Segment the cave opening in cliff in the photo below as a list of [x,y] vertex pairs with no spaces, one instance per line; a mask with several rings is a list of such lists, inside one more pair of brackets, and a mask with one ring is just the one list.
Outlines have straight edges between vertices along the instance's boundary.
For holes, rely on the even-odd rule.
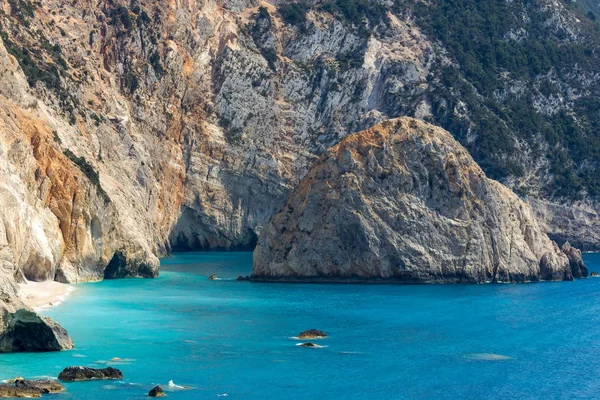
[[258,240],[258,236],[254,229],[249,228],[245,228],[225,230],[216,228],[214,223],[208,222],[195,210],[188,207],[184,207],[178,220],[171,232],[169,236],[169,245],[172,252],[213,251],[254,251]]

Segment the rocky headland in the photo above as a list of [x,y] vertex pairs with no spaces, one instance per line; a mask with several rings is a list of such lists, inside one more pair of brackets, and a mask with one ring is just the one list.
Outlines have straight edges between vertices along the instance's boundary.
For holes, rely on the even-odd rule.
[[279,212],[275,213],[263,230],[254,254],[254,267],[251,279],[257,281],[297,281],[447,283],[522,282],[572,279],[588,275],[578,252],[567,244],[561,250],[539,226],[530,207],[509,189],[498,182],[488,178],[464,148],[443,129],[412,118],[402,118],[383,122],[371,128],[348,137],[329,150],[316,162]]

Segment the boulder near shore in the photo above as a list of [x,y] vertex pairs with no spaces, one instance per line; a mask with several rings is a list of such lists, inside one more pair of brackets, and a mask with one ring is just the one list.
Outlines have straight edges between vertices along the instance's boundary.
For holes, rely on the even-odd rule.
[[0,385],[0,398],[29,398],[40,397],[44,394],[59,393],[66,389],[56,380],[28,380],[20,378],[16,378],[8,382]]

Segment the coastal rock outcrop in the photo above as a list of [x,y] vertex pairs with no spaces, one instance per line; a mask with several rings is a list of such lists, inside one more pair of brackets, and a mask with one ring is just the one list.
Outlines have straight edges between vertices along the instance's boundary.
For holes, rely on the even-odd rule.
[[80,381],[100,379],[102,380],[113,379],[122,379],[123,375],[120,370],[112,367],[109,367],[101,369],[79,366],[72,366],[66,368],[59,374],[58,379],[65,381]]
[[568,258],[573,276],[573,277],[578,278],[583,278],[588,276],[588,271],[585,265],[583,260],[581,251],[571,246],[570,242],[565,242],[561,248],[562,251]]
[[149,397],[165,397],[166,395],[163,390],[160,386],[156,386],[150,390],[148,394]]
[[56,380],[26,380],[21,378],[17,378],[5,384],[0,384],[0,398],[24,398],[41,397],[42,394],[59,393],[66,389]]
[[315,329],[309,329],[309,330],[301,332],[298,336],[299,339],[308,339],[323,338],[327,338],[328,336],[325,332]]
[[466,150],[443,129],[412,118],[401,118],[383,122],[371,128],[348,137],[329,150],[316,162],[280,211],[274,214],[260,236],[254,256],[253,280],[276,281],[324,281],[343,282],[356,281],[426,283],[446,283],[521,282],[547,280],[572,280],[573,276],[568,258],[539,227],[529,206],[510,190],[498,182],[488,179]]
[[49,318],[45,317],[41,317],[23,304],[18,299],[14,299],[0,306],[0,352],[33,351],[37,352],[46,351],[55,351],[72,349],[74,345],[66,330],[57,323]]

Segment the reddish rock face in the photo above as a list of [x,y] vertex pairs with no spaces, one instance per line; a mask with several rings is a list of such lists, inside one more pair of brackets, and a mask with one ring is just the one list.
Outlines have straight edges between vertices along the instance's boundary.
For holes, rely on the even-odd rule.
[[384,122],[362,132],[350,136],[331,149],[315,163],[279,213],[275,214],[262,232],[255,252],[252,279],[259,280],[304,281],[390,281],[415,283],[494,282],[519,282],[545,280],[569,280],[573,278],[568,259],[539,227],[528,205],[502,184],[487,178],[465,149],[442,129],[411,118],[401,118]]

